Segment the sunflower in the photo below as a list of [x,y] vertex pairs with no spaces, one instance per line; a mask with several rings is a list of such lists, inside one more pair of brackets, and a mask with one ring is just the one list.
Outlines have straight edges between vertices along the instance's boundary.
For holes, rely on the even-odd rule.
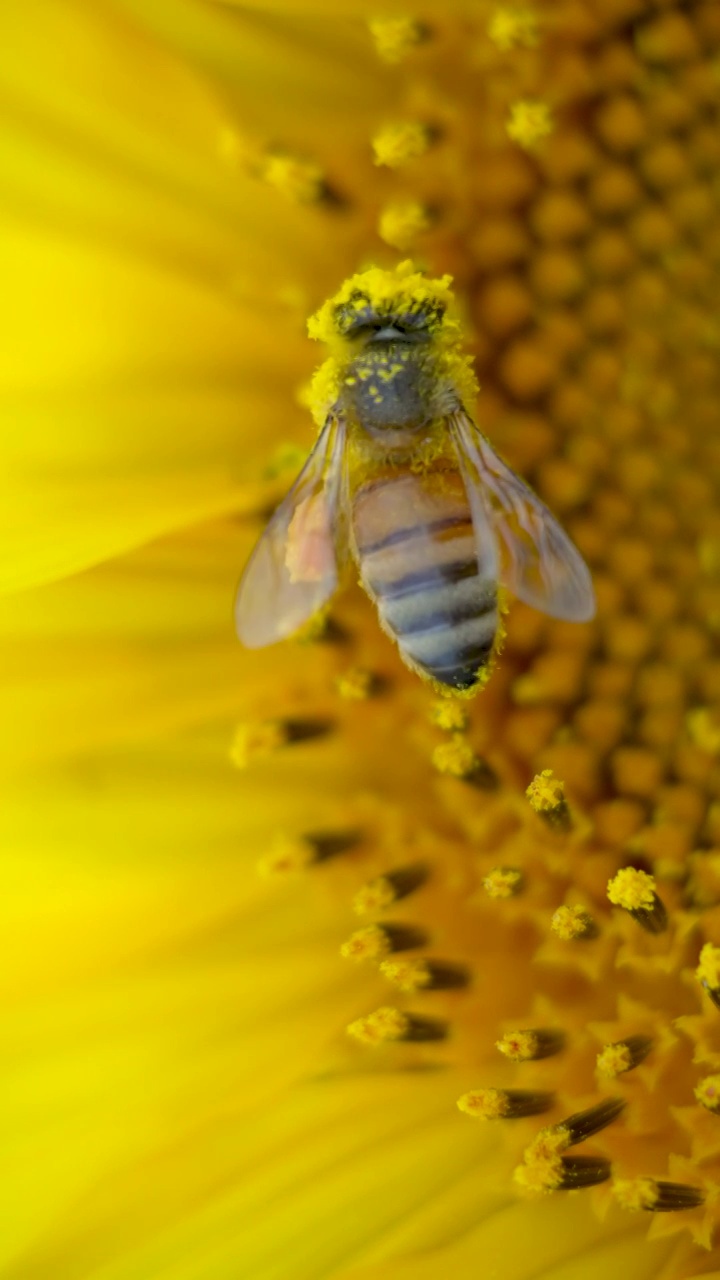
[[[240,5],[199,0],[5,0],[1,18],[3,302],[2,604],[6,1030],[2,1089],[8,1147],[1,1273],[10,1280],[455,1280],[470,1276],[688,1280],[719,1275],[720,1166],[720,562],[718,380],[720,12],[714,0],[547,0],[516,4],[427,3],[417,12],[360,1]],[[357,271],[409,259],[432,276],[450,274],[481,389],[475,412],[495,446],[559,516],[593,571],[599,615],[592,624],[557,623],[512,602],[504,647],[486,687],[474,701],[442,699],[403,665],[361,591],[349,588],[296,641],[252,654],[237,646],[229,619],[238,570],[312,442],[309,383],[316,362],[305,321]]]

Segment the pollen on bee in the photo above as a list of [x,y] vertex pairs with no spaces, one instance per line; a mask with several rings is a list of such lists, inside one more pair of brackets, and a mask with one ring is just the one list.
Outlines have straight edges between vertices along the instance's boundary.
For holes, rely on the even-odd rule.
[[525,99],[512,103],[506,126],[506,131],[510,139],[526,150],[533,150],[552,132],[553,122],[549,105],[541,100]]
[[487,1088],[470,1091],[459,1098],[457,1104],[459,1110],[473,1118],[484,1120],[520,1118],[540,1114],[550,1109],[554,1102],[554,1095],[550,1092],[522,1090]]
[[507,899],[517,895],[523,888],[523,874],[520,869],[509,867],[498,867],[493,869],[483,878],[483,887],[488,896],[494,899]]
[[663,904],[655,890],[655,880],[650,874],[633,867],[624,867],[608,882],[607,895],[611,903],[624,909],[650,933],[661,933],[667,926],[667,913]]
[[419,122],[406,121],[388,124],[376,134],[372,141],[375,161],[376,165],[399,169],[411,161],[420,157],[426,153],[430,145],[431,133],[427,126]]

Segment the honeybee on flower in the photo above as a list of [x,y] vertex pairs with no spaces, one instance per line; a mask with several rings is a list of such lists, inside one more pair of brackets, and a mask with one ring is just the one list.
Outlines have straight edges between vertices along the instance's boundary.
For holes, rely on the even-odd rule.
[[588,568],[549,510],[497,455],[472,418],[468,407],[478,390],[468,359],[461,352],[461,329],[452,312],[451,278],[428,279],[403,262],[394,272],[374,268],[351,277],[309,322],[309,335],[327,343],[332,354],[315,375],[314,396],[321,431],[304,468],[266,527],[241,579],[236,606],[237,633],[247,647],[261,647],[292,634],[333,596],[348,558],[355,561],[362,586],[376,605],[381,626],[395,641],[407,666],[449,690],[471,692],[485,682],[499,629],[499,586],[551,616],[581,623],[594,615],[594,596]]

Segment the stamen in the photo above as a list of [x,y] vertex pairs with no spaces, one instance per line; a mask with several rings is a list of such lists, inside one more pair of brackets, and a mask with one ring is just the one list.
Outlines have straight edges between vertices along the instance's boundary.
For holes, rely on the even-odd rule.
[[720,1075],[715,1074],[704,1078],[693,1091],[698,1102],[707,1109],[715,1112],[720,1111]]
[[531,8],[502,6],[494,12],[488,25],[488,36],[501,52],[508,52],[516,48],[531,48],[536,46],[538,41],[538,18]]
[[699,962],[695,975],[715,1005],[720,1009],[720,947],[708,942],[703,945],[700,953]]
[[597,1057],[597,1070],[599,1074],[612,1078],[629,1071],[637,1066],[646,1058],[650,1051],[653,1043],[651,1037],[636,1035],[614,1043],[606,1044]]
[[430,211],[418,201],[393,201],[382,210],[378,225],[379,235],[386,243],[402,251],[410,249],[416,242],[419,236],[428,230],[432,223]]
[[554,1159],[533,1161],[518,1166],[514,1172],[514,1180],[519,1188],[528,1194],[544,1194],[561,1190],[576,1190],[598,1185],[610,1177],[611,1167],[609,1161],[601,1157],[558,1157]]
[[513,1119],[540,1114],[550,1109],[554,1102],[554,1094],[549,1092],[520,1090],[506,1090],[489,1088],[467,1092],[458,1100],[457,1105],[460,1111],[474,1118],[485,1120],[496,1119]]
[[484,790],[493,788],[497,781],[487,764],[477,756],[468,740],[459,733],[455,733],[449,742],[439,744],[433,751],[432,762],[438,773],[460,779]]
[[375,924],[356,931],[340,948],[341,957],[358,962],[369,961],[379,961],[389,954],[425,945],[428,939],[426,934],[423,930],[400,924],[386,924],[379,925]]
[[557,1125],[556,1129],[568,1135],[567,1145],[571,1146],[585,1140],[589,1137],[605,1128],[617,1118],[625,1108],[626,1104],[624,1098],[610,1097],[602,1101],[595,1106],[586,1110],[572,1115]]
[[536,1060],[555,1055],[564,1048],[565,1036],[561,1031],[550,1029],[529,1029],[509,1032],[496,1042],[496,1046],[503,1055],[516,1062]]
[[317,203],[327,196],[328,188],[322,169],[316,162],[300,158],[283,151],[277,151],[266,154],[261,165],[260,176],[270,186],[294,203],[305,204]]
[[427,125],[417,122],[400,122],[386,125],[373,139],[372,143],[376,165],[399,168],[425,154],[430,145],[432,133]]
[[571,907],[567,906],[562,906],[555,911],[551,920],[551,928],[557,937],[565,941],[588,941],[598,936],[598,926],[591,916],[581,907],[576,905]]
[[368,24],[379,57],[387,63],[394,64],[401,62],[416,46],[429,38],[430,30],[425,24],[409,17],[383,17],[369,20]]
[[668,921],[666,909],[655,891],[655,882],[653,877],[644,871],[631,867],[625,867],[619,871],[615,877],[608,882],[607,894],[610,902],[624,909],[650,933],[659,934],[666,929]]
[[303,870],[312,865],[322,862],[354,847],[361,838],[359,832],[308,833],[295,837],[283,835],[278,836],[272,847],[258,862],[257,867],[258,873],[264,876],[282,875]]
[[429,714],[430,722],[440,729],[453,733],[462,733],[467,729],[469,722],[469,714],[464,704],[456,699],[437,699],[432,705]]
[[702,1189],[690,1185],[659,1180],[649,1177],[640,1177],[635,1179],[617,1180],[613,1183],[613,1194],[620,1205],[625,1209],[658,1212],[665,1212],[697,1208],[704,1203],[705,1195]]
[[424,959],[388,960],[381,963],[380,968],[382,975],[400,990],[406,992],[413,992],[421,989],[436,990],[466,987],[470,980],[470,974],[464,967],[441,961]]
[[428,868],[422,864],[413,864],[389,872],[366,883],[356,894],[353,901],[353,907],[356,914],[361,916],[385,909],[411,893],[426,881],[428,874]]
[[269,757],[289,742],[286,725],[281,721],[245,722],[237,726],[230,749],[230,760],[239,769],[245,769],[252,761]]
[[380,691],[383,682],[375,674],[361,667],[353,667],[337,677],[335,681],[335,688],[341,698],[350,701],[365,701]]
[[558,830],[568,830],[571,825],[571,818],[564,792],[564,783],[555,777],[551,769],[546,769],[534,777],[525,793],[533,810],[552,828]]
[[553,123],[549,105],[543,101],[527,99],[515,102],[511,105],[509,118],[506,124],[506,132],[510,138],[525,150],[534,150],[540,142],[553,131]]
[[447,1024],[443,1021],[405,1012],[390,1006],[384,1006],[350,1024],[346,1032],[353,1038],[364,1044],[373,1045],[396,1041],[433,1041],[445,1039],[448,1029]]
[[499,867],[491,870],[483,880],[483,886],[488,896],[494,899],[508,899],[520,893],[523,887],[524,878],[521,870],[509,867]]

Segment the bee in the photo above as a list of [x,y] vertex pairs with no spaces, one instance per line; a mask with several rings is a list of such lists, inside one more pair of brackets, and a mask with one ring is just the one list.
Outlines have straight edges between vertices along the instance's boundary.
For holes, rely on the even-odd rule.
[[263,647],[294,633],[333,596],[348,558],[354,560],[361,584],[376,607],[382,628],[395,640],[406,665],[447,690],[471,692],[485,682],[500,625],[499,586],[552,617],[578,622],[590,619],[596,612],[591,579],[584,561],[546,506],[498,456],[472,418],[469,406],[478,390],[468,357],[462,355],[462,329],[453,314],[450,276],[431,281],[404,263],[393,272],[374,268],[352,277],[309,323],[310,334],[329,343],[331,355],[316,375],[315,390],[319,435],[301,473],[272,516],[247,565],[236,598],[236,626],[246,647]]

